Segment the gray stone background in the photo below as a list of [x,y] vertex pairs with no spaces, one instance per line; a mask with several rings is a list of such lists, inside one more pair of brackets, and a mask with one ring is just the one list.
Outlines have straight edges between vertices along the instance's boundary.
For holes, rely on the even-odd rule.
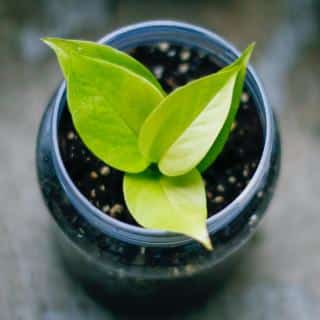
[[[264,82],[279,119],[282,133],[283,157],[282,170],[276,194],[258,235],[252,243],[250,251],[224,289],[212,296],[206,305],[187,314],[169,316],[165,319],[206,319],[247,320],[254,319],[311,320],[320,318],[320,214],[319,210],[320,188],[319,160],[320,156],[320,37],[320,6],[318,0],[270,0],[266,1],[242,0],[161,0],[124,0],[118,1],[88,0],[0,0],[0,247],[0,320],[133,319],[130,315],[122,317],[97,305],[74,283],[66,275],[55,252],[50,233],[51,222],[38,190],[34,166],[35,138],[41,115],[48,99],[61,77],[55,58],[44,45],[40,43],[39,38],[46,35],[84,38],[95,40],[116,27],[129,23],[153,18],[168,18],[189,21],[215,30],[242,49],[251,41],[258,41],[253,62]],[[150,315],[147,319],[155,319],[157,315]]]

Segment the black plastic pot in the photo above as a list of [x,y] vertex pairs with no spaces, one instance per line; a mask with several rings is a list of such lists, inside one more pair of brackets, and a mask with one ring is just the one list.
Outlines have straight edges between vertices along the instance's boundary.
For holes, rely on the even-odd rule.
[[[135,305],[153,303],[171,304],[173,296],[178,296],[181,301],[189,297],[196,297],[208,292],[224,279],[229,273],[241,250],[254,233],[272,196],[275,181],[278,175],[280,155],[280,146],[277,128],[272,111],[265,96],[264,90],[251,66],[246,77],[246,85],[257,107],[264,135],[263,153],[255,173],[248,185],[234,201],[217,214],[208,219],[208,229],[215,245],[215,250],[209,253],[194,241],[184,236],[164,232],[147,230],[118,221],[98,210],[81,194],[70,178],[62,161],[58,143],[58,129],[61,113],[66,106],[65,87],[64,82],[52,97],[44,114],[39,132],[37,144],[37,167],[40,187],[50,212],[56,223],[56,231],[63,256],[70,270],[82,283],[108,302],[117,301],[127,305],[131,302]],[[100,41],[124,50],[140,45],[163,41],[172,42],[199,48],[209,51],[214,55],[221,66],[229,63],[239,55],[238,51],[223,39],[211,32],[188,24],[163,21],[157,21],[138,24],[124,28],[106,36]]]

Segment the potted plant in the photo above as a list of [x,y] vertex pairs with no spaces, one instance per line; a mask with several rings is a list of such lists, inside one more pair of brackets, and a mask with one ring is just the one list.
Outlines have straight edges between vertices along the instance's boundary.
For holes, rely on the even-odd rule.
[[66,81],[58,89],[51,99],[42,120],[37,141],[37,167],[40,187],[51,214],[57,222],[57,232],[61,250],[70,269],[88,287],[92,289],[106,300],[138,304],[155,303],[169,304],[173,296],[188,298],[208,292],[230,269],[244,245],[253,234],[270,200],[279,167],[280,150],[276,124],[262,87],[253,69],[247,66],[253,46],[249,46],[240,57],[238,51],[220,37],[204,29],[182,23],[163,21],[157,21],[128,26],[108,35],[99,42],[108,46],[100,46],[92,43],[49,38],[44,40],[56,51]]

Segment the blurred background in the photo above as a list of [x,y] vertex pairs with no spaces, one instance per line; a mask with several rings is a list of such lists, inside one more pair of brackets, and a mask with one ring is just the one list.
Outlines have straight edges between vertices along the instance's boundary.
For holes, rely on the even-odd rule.
[[[253,59],[253,64],[264,83],[271,102],[278,116],[282,135],[283,157],[281,175],[276,193],[260,231],[250,244],[251,250],[238,269],[222,290],[214,295],[200,308],[186,314],[169,316],[165,319],[201,319],[246,320],[257,319],[308,320],[319,319],[320,311],[320,165],[320,0],[310,0],[141,0],[0,0],[0,233],[0,320],[134,319],[130,316],[121,316],[104,309],[89,298],[65,273],[55,252],[49,230],[50,218],[42,201],[36,180],[34,159],[36,134],[42,113],[51,94],[62,77],[54,56],[38,39],[44,36],[70,37],[96,40],[115,28],[134,22],[159,18],[176,19],[198,24],[213,30],[235,44],[240,49],[244,49],[249,42],[256,41],[257,47]],[[147,319],[156,319],[156,315],[150,315]]]

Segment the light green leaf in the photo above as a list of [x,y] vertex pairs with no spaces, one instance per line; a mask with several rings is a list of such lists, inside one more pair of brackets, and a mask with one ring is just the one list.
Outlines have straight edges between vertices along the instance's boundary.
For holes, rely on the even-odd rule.
[[75,127],[84,143],[101,160],[117,169],[128,172],[141,172],[149,165],[149,161],[143,157],[138,147],[138,134],[141,126],[150,112],[156,107],[163,98],[162,94],[147,81],[133,73],[121,67],[101,60],[90,58],[71,52],[67,61],[69,65],[69,74],[67,84],[67,95],[69,107]]
[[160,171],[164,174],[170,176],[176,176],[184,174],[197,166],[209,150],[221,130],[230,110],[235,81],[240,67],[235,66],[227,71],[223,70],[217,73],[201,78],[177,89],[163,100],[160,104],[148,117],[142,127],[139,138],[139,145],[142,153],[152,161],[158,163]]
[[122,67],[144,78],[157,88],[163,93],[163,89],[157,80],[149,70],[145,66],[129,55],[110,46],[87,41],[65,39],[48,37],[42,40],[56,52],[63,72],[66,79],[68,78],[68,72],[69,64],[67,60],[71,52],[77,53],[91,58],[100,59],[105,61]]
[[232,64],[223,69],[227,71],[236,66],[240,66],[240,70],[237,77],[235,86],[233,94],[232,103],[228,117],[225,122],[223,127],[214,143],[211,147],[209,151],[201,162],[198,166],[199,172],[204,172],[216,159],[223,149],[224,146],[228,139],[231,130],[232,124],[235,118],[240,104],[240,100],[243,88],[246,73],[246,69],[248,64],[255,45],[253,42],[243,53],[239,59],[238,59]]
[[185,175],[176,177],[171,177],[165,176],[157,172],[149,170],[139,174],[126,174],[124,178],[124,194],[127,205],[131,213],[137,222],[144,227],[152,229],[182,233],[191,237],[202,243],[208,249],[212,249],[210,239],[207,232],[206,225],[207,214],[205,188],[200,173],[195,169]]

